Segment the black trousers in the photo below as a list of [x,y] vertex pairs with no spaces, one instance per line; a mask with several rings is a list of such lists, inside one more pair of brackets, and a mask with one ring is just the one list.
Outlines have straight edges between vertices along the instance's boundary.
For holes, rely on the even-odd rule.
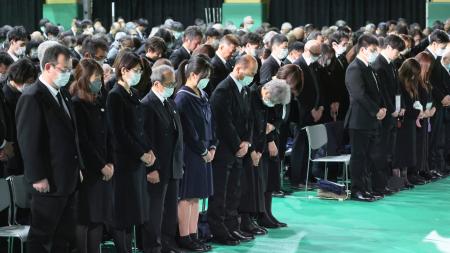
[[213,179],[214,195],[209,198],[207,211],[208,221],[212,234],[218,237],[227,236],[228,232],[240,229],[238,209],[240,204],[241,190],[240,179],[241,181],[241,175],[243,171],[243,160],[240,158],[236,158],[227,161],[219,160],[213,160],[213,166],[214,170]]
[[351,178],[352,182],[351,189],[352,192],[371,192],[373,191],[371,179],[371,174],[373,174],[375,170],[383,170],[382,163],[383,156],[380,150],[381,145],[380,140],[380,129],[369,130],[349,129],[351,149],[352,150],[350,162]]
[[[305,184],[306,182],[307,166],[309,161],[308,156],[308,152],[309,146],[307,136],[305,130],[299,130],[295,135],[290,158],[291,160],[290,177],[290,181],[291,185]],[[310,173],[309,178],[310,180],[312,177],[312,173]]]
[[150,219],[142,227],[142,240],[144,251],[145,253],[154,252],[160,252],[161,249],[169,245],[174,246],[173,244],[175,240],[178,216],[177,212],[178,184],[179,180],[172,179],[165,183],[161,182],[156,184],[149,184],[148,189],[150,201]]
[[444,119],[444,109],[441,108],[436,111],[435,115],[431,119],[431,133],[429,145],[429,166],[430,170],[443,171],[445,168],[445,163],[444,156],[446,143]]
[[76,212],[76,194],[74,193],[69,196],[49,196],[37,194],[33,194],[31,200],[31,225],[28,237],[28,252],[33,253],[64,253],[76,248],[76,220],[75,216]]
[[377,152],[381,152],[381,156],[378,161],[379,165],[373,172],[372,177],[372,184],[375,191],[379,191],[387,187],[388,181],[392,172],[392,161],[393,161],[396,144],[396,137],[397,129],[392,122],[384,122],[380,131],[380,139],[379,146]]

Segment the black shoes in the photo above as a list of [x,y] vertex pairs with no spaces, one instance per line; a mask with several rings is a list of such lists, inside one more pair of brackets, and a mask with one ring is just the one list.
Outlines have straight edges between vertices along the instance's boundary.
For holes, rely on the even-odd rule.
[[225,236],[213,236],[212,241],[217,243],[219,244],[231,246],[235,246],[240,244],[240,240],[239,240],[235,238],[230,234],[229,234]]
[[184,237],[180,237],[178,243],[181,248],[187,250],[194,252],[204,252],[209,251],[203,244],[195,240],[191,239],[191,237],[189,236],[182,236]]
[[351,194],[351,199],[356,201],[367,202],[372,202],[376,200],[372,195],[366,193],[360,192],[356,192]]
[[408,180],[411,184],[418,185],[423,185],[429,182],[426,179],[419,175],[411,175],[413,176],[408,176]]
[[253,235],[242,231],[240,230],[234,230],[236,231],[231,231],[230,233],[234,239],[238,240],[242,242],[247,242],[255,239]]
[[264,216],[259,218],[261,219],[258,220],[258,224],[263,227],[269,229],[273,229],[280,228],[280,225],[276,223],[269,219],[270,218],[266,215],[262,215]]

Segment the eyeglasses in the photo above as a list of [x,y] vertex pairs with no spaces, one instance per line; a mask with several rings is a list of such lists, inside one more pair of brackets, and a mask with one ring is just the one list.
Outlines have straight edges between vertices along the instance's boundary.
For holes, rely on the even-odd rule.
[[170,88],[175,88],[176,87],[176,83],[174,82],[173,83],[165,84],[161,84],[165,87]]
[[142,74],[143,73],[142,69],[131,69],[131,71],[135,72],[137,74]]
[[69,68],[63,69],[55,65],[52,65],[62,73],[67,74],[65,73],[70,73],[72,70],[72,68]]

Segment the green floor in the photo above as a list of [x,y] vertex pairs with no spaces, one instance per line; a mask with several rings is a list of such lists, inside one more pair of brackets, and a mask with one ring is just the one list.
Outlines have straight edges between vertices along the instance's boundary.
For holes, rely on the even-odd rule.
[[[250,252],[261,253],[265,252],[276,253],[305,252],[324,253],[411,253],[450,252],[450,177],[412,190],[402,192],[374,203],[363,203],[352,201],[345,201],[341,202],[316,199],[306,199],[304,193],[297,193],[285,198],[275,198],[274,213],[281,220],[288,223],[290,227],[283,229],[271,230],[268,235],[259,237],[253,242],[245,243],[235,247],[227,247],[215,245],[213,252]],[[443,237],[433,239],[434,243],[424,242],[424,238],[434,230]]]

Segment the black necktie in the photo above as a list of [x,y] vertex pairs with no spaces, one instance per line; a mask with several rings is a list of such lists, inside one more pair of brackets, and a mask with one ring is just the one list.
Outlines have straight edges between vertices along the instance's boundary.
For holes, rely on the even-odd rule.
[[70,117],[70,116],[64,105],[63,99],[61,93],[62,92],[58,92],[56,96],[59,104],[62,110]]
[[174,130],[178,130],[177,129],[176,125],[172,112],[173,114],[172,109],[169,102],[166,100],[164,100],[164,103],[163,103],[167,113],[171,121],[172,121],[173,127]]

